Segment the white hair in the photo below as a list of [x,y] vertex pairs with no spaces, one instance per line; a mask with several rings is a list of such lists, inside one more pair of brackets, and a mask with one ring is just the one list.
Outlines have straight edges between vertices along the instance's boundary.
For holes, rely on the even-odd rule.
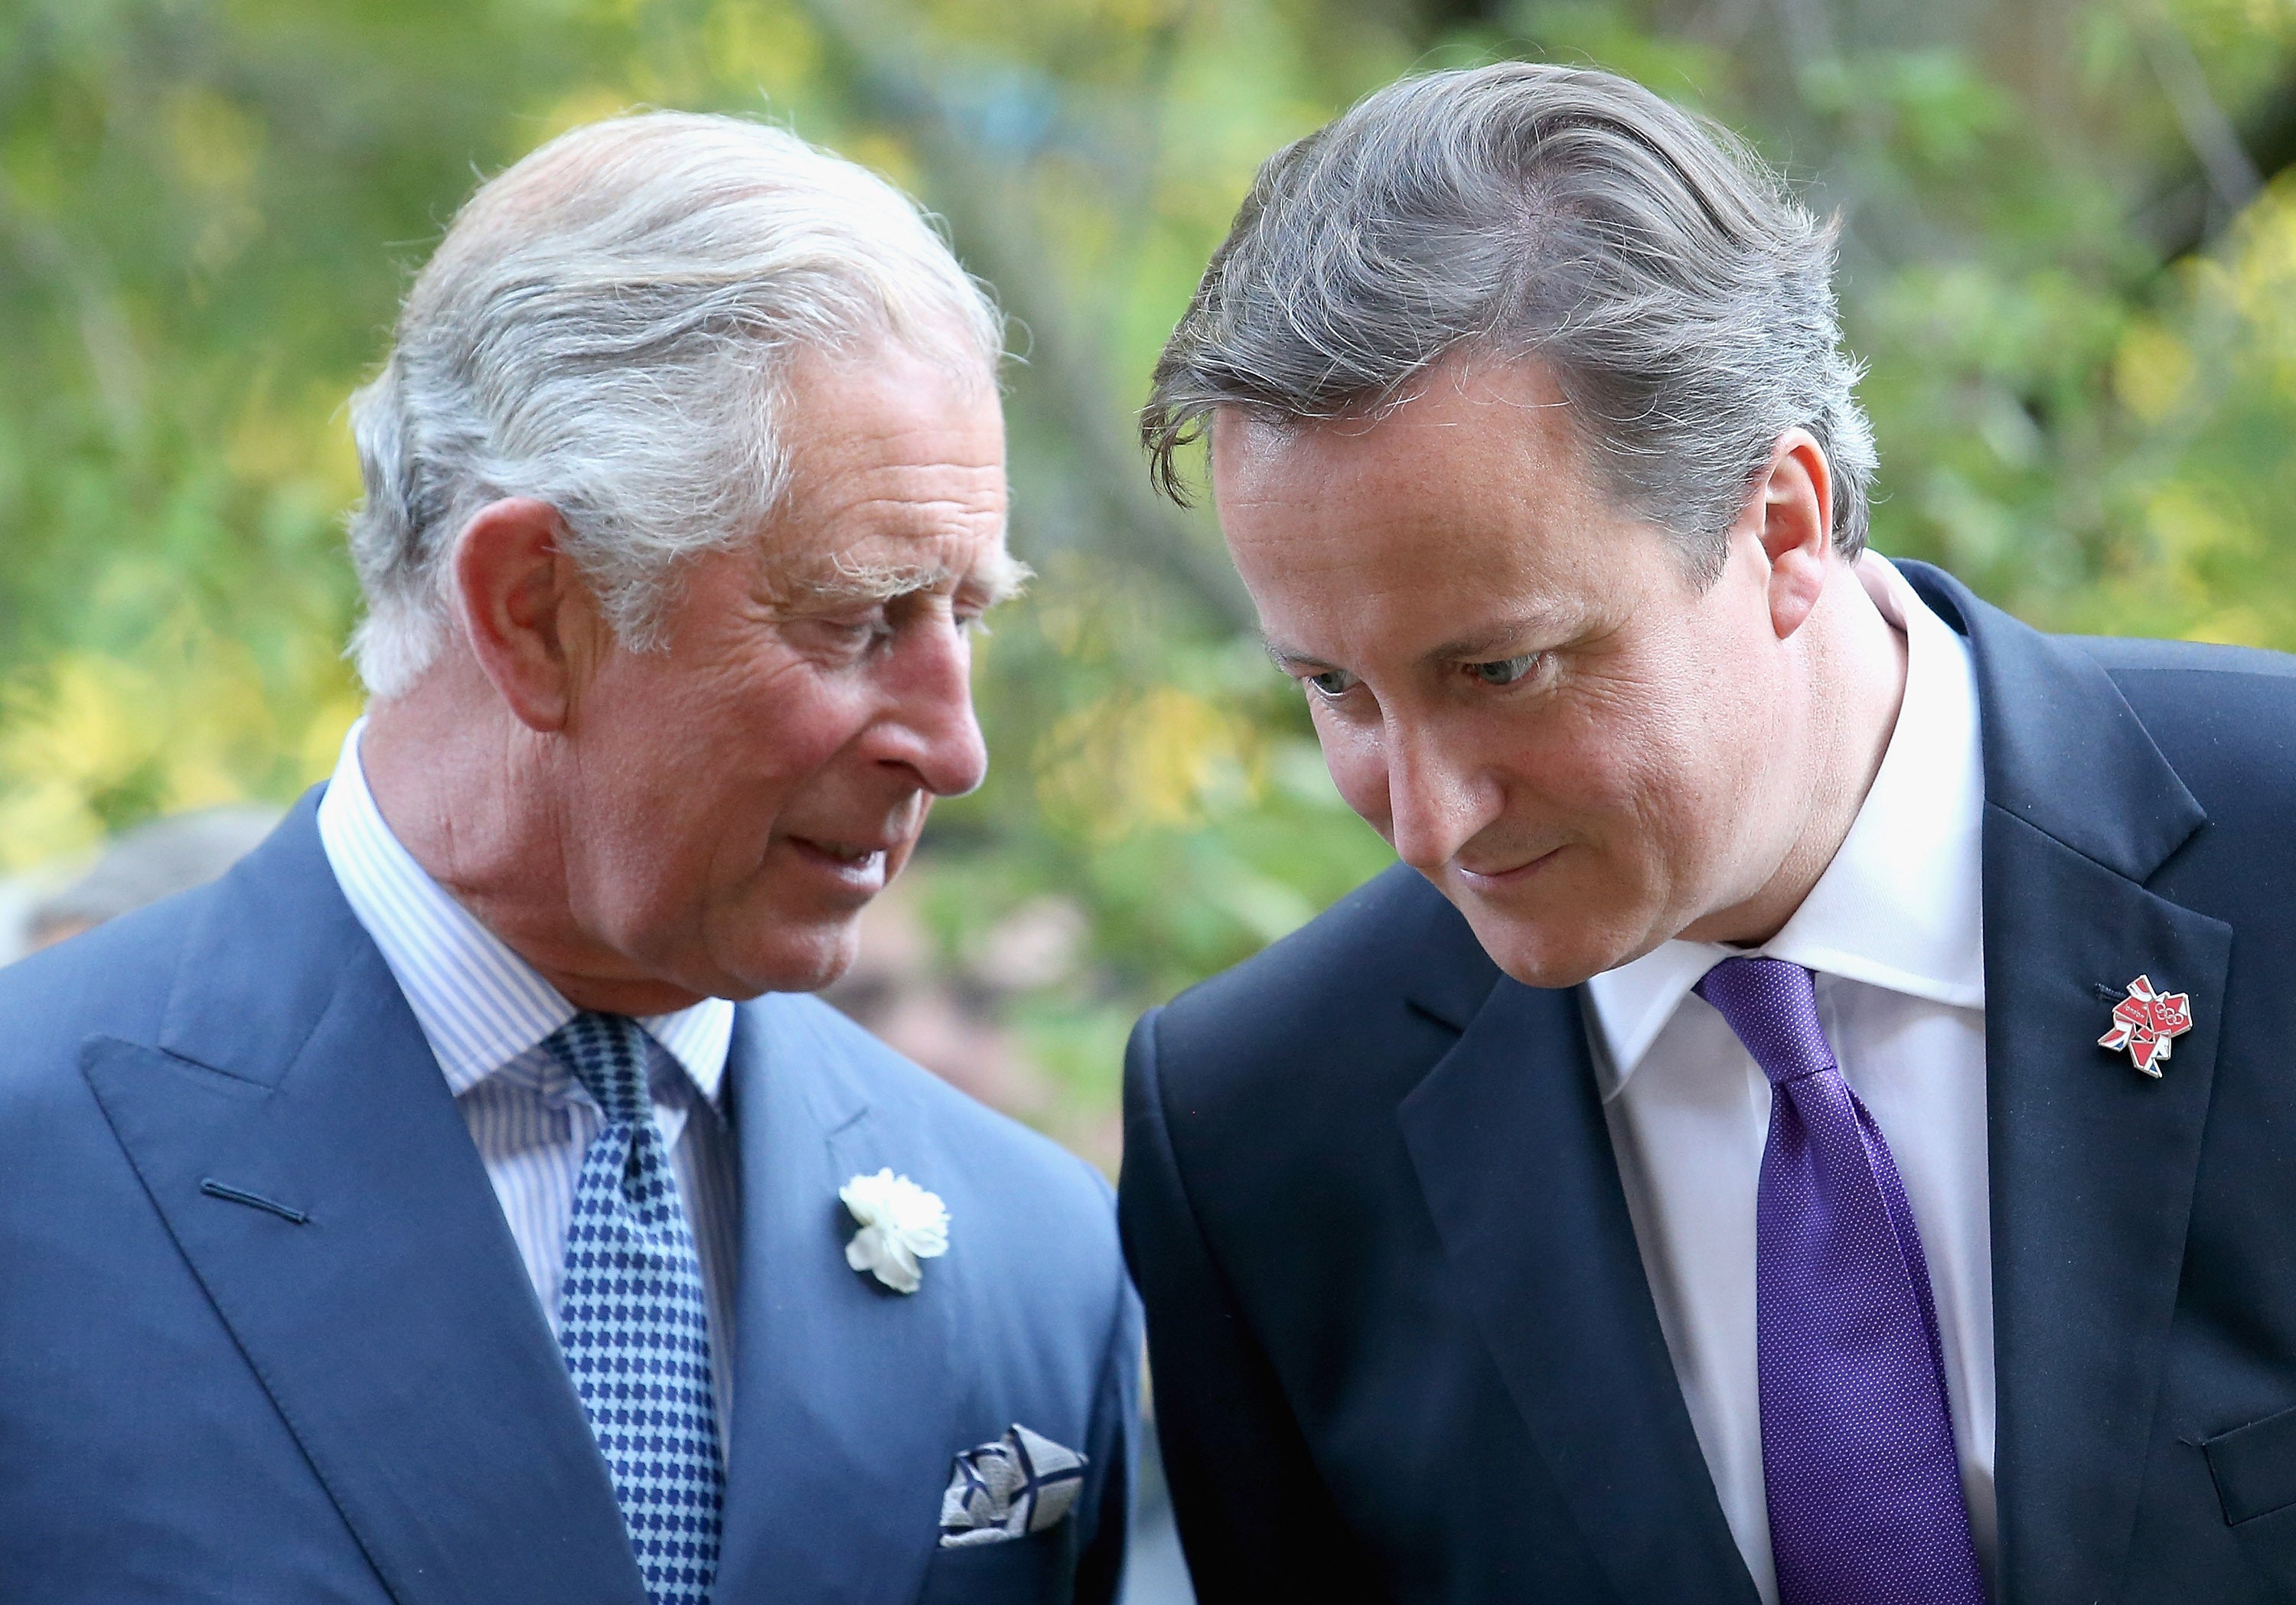
[[660,615],[682,561],[758,538],[788,487],[784,382],[794,356],[886,337],[991,381],[1004,340],[1001,316],[920,209],[884,180],[782,129],[729,117],[654,112],[608,119],[561,135],[482,186],[464,206],[406,298],[389,360],[350,405],[366,495],[349,520],[348,545],[366,606],[350,647],[359,675],[378,700],[401,695],[432,662],[448,635],[451,548],[477,510],[504,497],[535,497],[557,511],[565,549],[591,584],[619,639],[638,651],[658,646]]

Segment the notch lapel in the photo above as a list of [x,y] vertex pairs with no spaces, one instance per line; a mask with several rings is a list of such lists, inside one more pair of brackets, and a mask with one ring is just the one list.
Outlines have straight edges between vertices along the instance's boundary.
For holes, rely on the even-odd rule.
[[[605,1471],[459,1110],[389,970],[341,897],[316,837],[312,794],[265,846],[221,883],[189,943],[157,1045],[96,1037],[83,1051],[84,1076],[180,1249],[387,1587],[402,1605],[481,1601],[640,1605],[644,1596]],[[249,1204],[234,1192],[286,1208],[288,1214]]]
[[945,1386],[964,1290],[960,1259],[934,1260],[916,1294],[896,1295],[852,1271],[842,1253],[854,1227],[836,1192],[855,1174],[914,1164],[892,1148],[845,1045],[810,1020],[811,999],[771,995],[741,1008],[729,1060],[742,1170],[743,1214],[737,1371],[718,1597],[881,1605],[917,1596],[931,1556],[961,1404]]
[[[2133,1526],[2157,1404],[2217,1054],[2231,928],[2154,895],[2144,884],[2206,819],[2103,669],[2075,645],[2042,636],[1978,602],[1946,577],[1909,563],[1905,568],[1927,601],[1971,638],[1979,688],[1988,796],[1982,845],[2001,1556],[1999,1594],[2021,1605],[2075,1605],[2115,1597]],[[2192,1024],[2154,1081],[2097,1043],[2127,983],[2140,974],[2191,997]]]
[[1658,1323],[1598,1099],[1575,993],[1536,990],[1501,978],[1454,1048],[1399,1106],[1405,1138],[1450,1265],[1504,1380],[1595,1556],[1603,1561],[1622,1601],[1658,1605],[1719,1601],[1754,1605],[1756,1590],[1726,1526]]

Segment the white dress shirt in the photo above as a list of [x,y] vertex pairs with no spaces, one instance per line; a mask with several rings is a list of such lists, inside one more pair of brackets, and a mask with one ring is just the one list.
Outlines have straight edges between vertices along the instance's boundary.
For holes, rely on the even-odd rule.
[[1930,611],[1887,561],[1869,554],[1857,570],[1870,596],[1907,643],[1907,677],[1899,715],[1874,782],[1837,856],[1782,931],[1757,949],[1677,940],[1588,982],[1585,995],[1605,1110],[1642,1257],[1690,1416],[1731,1529],[1766,1602],[1777,1600],[1767,1515],[1759,1406],[1755,1282],[1757,1189],[1772,1099],[1771,1086],[1718,1012],[1690,990],[1710,965],[1739,951],[1787,960],[1814,970],[1818,1012],[1845,1077],[1876,1119],[1902,1176],[1929,1266],[1965,1495],[1981,1566],[1990,1582],[1996,1556],[1995,1423],[1980,850],[1983,790],[1975,683],[1965,642]]
[[[345,897],[399,985],[468,1125],[544,1314],[555,1335],[574,1192],[586,1151],[603,1124],[599,1106],[543,1044],[578,1011],[555,988],[444,890],[399,843],[372,798],[357,754],[364,719],[350,730],[316,816],[323,847]],[[730,1442],[734,1311],[739,1226],[737,1155],[719,1099],[735,1012],[732,1002],[712,998],[676,1012],[639,1020],[650,1041],[652,1104],[698,1249],[709,1329],[720,1451]]]

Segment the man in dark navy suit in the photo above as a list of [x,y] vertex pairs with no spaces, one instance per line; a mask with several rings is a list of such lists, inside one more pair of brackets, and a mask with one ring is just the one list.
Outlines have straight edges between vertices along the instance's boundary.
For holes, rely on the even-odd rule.
[[373,698],[329,781],[222,881],[111,922],[0,973],[0,1597],[33,1605],[231,1601],[376,1605],[887,1605],[887,1601],[1111,1601],[1119,1585],[1129,1499],[1138,1324],[1106,1184],[1078,1159],[949,1089],[808,995],[851,960],[857,915],[913,852],[932,798],[976,786],[986,760],[969,698],[969,627],[1020,576],[1005,550],[998,319],[922,217],[881,180],[776,128],[660,112],[576,129],[484,186],[413,286],[390,361],[353,406],[368,496],[350,532],[369,610],[354,647]]
[[1120,1218],[1147,1312],[1164,1460],[1199,1594],[1210,1605],[1267,1598],[1820,1605],[2282,1600],[2296,1588],[2296,662],[2260,651],[2045,637],[1981,603],[1947,575],[1865,550],[1874,448],[1835,323],[1830,233],[1730,136],[1608,75],[1514,64],[1396,84],[1268,162],[1160,364],[1145,430],[1168,487],[1174,448],[1206,432],[1222,524],[1277,664],[1300,682],[1336,785],[1402,861],[1298,934],[1144,1019],[1132,1040]]

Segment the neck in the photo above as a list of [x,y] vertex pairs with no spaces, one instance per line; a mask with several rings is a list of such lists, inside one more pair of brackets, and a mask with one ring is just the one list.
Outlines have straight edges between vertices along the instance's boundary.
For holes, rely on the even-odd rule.
[[1775,938],[1822,877],[1845,840],[1882,766],[1902,704],[1907,672],[1906,638],[1883,617],[1849,563],[1835,563],[1822,598],[1803,626],[1809,753],[1800,769],[1810,777],[1792,815],[1800,823],[1774,871],[1755,896],[1693,923],[1681,933],[1689,939],[1751,946]]
[[637,1016],[672,1012],[699,1001],[699,995],[644,974],[629,960],[579,929],[562,812],[557,805],[563,758],[554,741],[528,729],[512,717],[474,662],[450,651],[406,693],[371,709],[358,754],[369,791],[393,835],[436,883],[578,1008]]

